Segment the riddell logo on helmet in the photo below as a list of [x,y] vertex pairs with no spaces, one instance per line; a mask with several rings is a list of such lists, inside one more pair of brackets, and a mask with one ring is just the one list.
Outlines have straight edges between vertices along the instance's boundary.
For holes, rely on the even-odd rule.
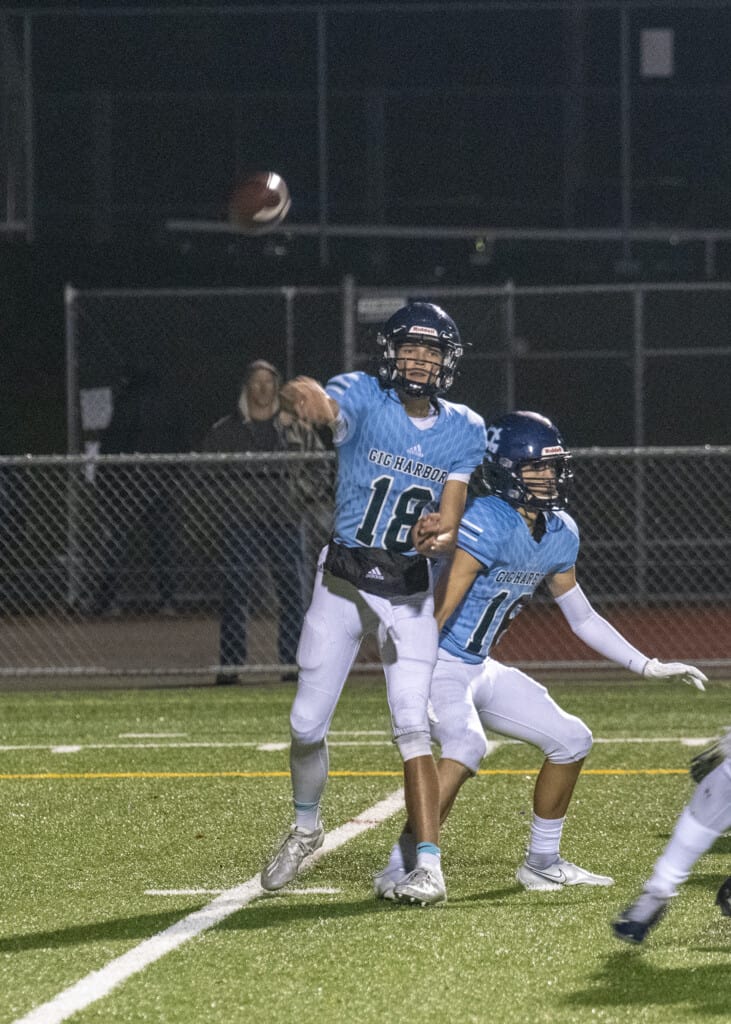
[[564,454],[564,450],[562,446],[559,445],[555,446],[548,446],[543,448],[541,452],[542,457]]
[[431,327],[420,325],[415,325],[409,329],[408,334],[413,335],[415,334],[438,338],[439,334],[437,330]]

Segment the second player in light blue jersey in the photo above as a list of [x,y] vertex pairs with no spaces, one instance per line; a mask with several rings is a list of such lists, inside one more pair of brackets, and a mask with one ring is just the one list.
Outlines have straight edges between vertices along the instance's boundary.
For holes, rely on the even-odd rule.
[[[611,877],[594,874],[561,858],[558,851],[565,816],[582,764],[592,745],[592,734],[582,720],[561,710],[543,686],[525,674],[490,657],[505,628],[544,580],[575,634],[603,656],[636,673],[653,678],[678,677],[702,690],[705,677],[697,668],[680,663],[662,663],[639,652],[593,609],[576,580],[575,564],[579,548],[579,530],[565,507],[572,477],[571,458],[556,427],[544,417],[529,411],[503,415],[488,427],[483,483],[488,493],[469,502],[461,523],[454,555],[436,587],[436,619],[441,630],[439,655],[432,682],[433,734],[441,747],[439,767],[441,813],[443,821],[464,781],[476,772],[487,749],[484,729],[534,744],[546,756],[536,782],[530,840],[526,860],[518,869],[516,879],[527,890],[556,890],[568,885],[612,885]],[[376,895],[389,899],[412,860],[413,842],[408,825],[385,868],[374,877]]]
[[[290,717],[290,757],[295,823],[261,874],[263,888],[276,891],[295,877],[305,859],[319,848],[325,836],[319,809],[328,774],[327,732],[343,687],[366,633],[376,633],[383,663],[394,736],[403,760],[406,805],[414,825],[415,856],[412,868],[394,888],[394,899],[426,906],[446,899],[439,849],[439,784],[432,754],[428,713],[429,690],[438,647],[429,557],[453,549],[471,474],[482,460],[486,438],[483,420],[464,406],[446,401],[442,396],[451,386],[463,347],[453,319],[432,303],[416,302],[391,316],[379,338],[382,350],[377,378],[360,372],[337,376],[324,389],[311,378],[298,378],[281,391],[292,412],[306,420],[331,426],[338,459],[334,536],[322,554],[298,649],[298,686]],[[422,517],[425,506],[439,510]]]
[[472,502],[462,521],[458,535],[459,548],[480,564],[481,568],[464,597],[445,625],[439,641],[442,649],[469,663],[482,663],[511,621],[545,578],[571,570],[575,563],[579,547],[578,527],[566,511],[545,512],[540,525],[542,537],[537,541],[517,509],[497,496],[490,496]]

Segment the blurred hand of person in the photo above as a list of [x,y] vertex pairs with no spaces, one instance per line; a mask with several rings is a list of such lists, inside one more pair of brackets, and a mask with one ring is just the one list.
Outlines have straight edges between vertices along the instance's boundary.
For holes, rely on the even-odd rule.
[[328,426],[332,424],[336,418],[339,410],[338,403],[328,396],[324,388],[313,378],[305,376],[298,376],[284,385],[280,392],[280,402],[285,412],[290,413],[307,422],[319,425]]

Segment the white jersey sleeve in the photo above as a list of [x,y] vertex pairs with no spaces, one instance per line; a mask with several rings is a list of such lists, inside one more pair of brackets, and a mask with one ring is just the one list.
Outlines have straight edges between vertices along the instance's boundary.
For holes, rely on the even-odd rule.
[[629,643],[608,621],[598,614],[584,594],[580,586],[576,584],[573,588],[557,598],[556,602],[575,635],[590,647],[610,660],[635,673],[642,674],[649,659]]

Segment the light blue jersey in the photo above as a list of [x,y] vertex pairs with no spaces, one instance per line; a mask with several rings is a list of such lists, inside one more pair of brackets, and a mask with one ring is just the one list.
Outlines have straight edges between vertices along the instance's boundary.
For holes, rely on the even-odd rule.
[[567,571],[575,564],[579,547],[579,532],[575,521],[566,512],[544,513],[546,530],[539,542],[535,540],[519,512],[500,497],[477,497],[468,505],[459,528],[457,545],[484,565],[460,604],[442,629],[439,645],[453,655],[471,664],[485,660],[507,626],[546,576]]
[[347,431],[336,439],[338,463],[334,537],[340,544],[351,547],[364,546],[414,554],[410,533],[425,504],[440,499],[444,484],[451,475],[460,474],[467,478],[482,461],[486,444],[486,431],[483,419],[467,407],[438,399],[439,415],[428,429],[419,429],[408,416],[396,393],[390,389],[383,389],[375,378],[362,371],[336,376],[326,386],[327,394],[338,402]]

